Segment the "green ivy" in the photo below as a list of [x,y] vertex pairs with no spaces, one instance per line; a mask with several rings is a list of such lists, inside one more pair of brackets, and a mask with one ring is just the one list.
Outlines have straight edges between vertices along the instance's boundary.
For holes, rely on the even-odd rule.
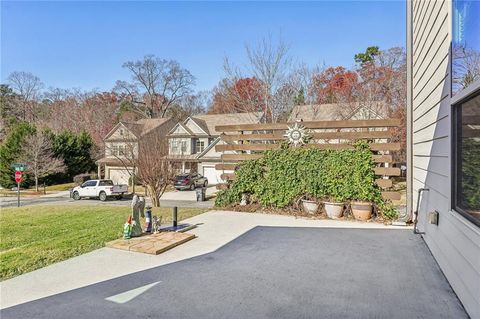
[[252,199],[265,207],[283,208],[294,203],[300,196],[305,195],[319,199],[327,199],[333,201],[363,200],[375,203],[385,218],[394,219],[397,214],[395,209],[381,197],[381,191],[375,182],[374,165],[372,154],[366,142],[357,142],[354,149],[344,150],[323,150],[311,148],[289,148],[284,145],[278,150],[272,150],[264,152],[264,157],[254,160],[245,161],[236,172],[236,178],[229,188],[218,193],[216,201],[217,206],[222,207],[240,202],[242,193],[249,193]]

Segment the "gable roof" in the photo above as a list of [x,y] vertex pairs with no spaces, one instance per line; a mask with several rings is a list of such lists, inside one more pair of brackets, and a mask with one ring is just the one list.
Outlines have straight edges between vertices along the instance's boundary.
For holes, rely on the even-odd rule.
[[191,118],[198,125],[208,134],[212,136],[217,136],[222,133],[215,130],[215,126],[223,125],[238,124],[250,124],[259,123],[262,116],[262,112],[251,112],[247,113],[238,113],[218,114],[214,114],[200,115],[192,116]]
[[289,117],[288,122],[295,122],[296,120],[311,121],[323,121],[358,118],[359,119],[367,119],[365,114],[361,113],[367,113],[375,118],[384,118],[388,117],[388,109],[386,104],[382,102],[373,102],[371,103],[356,103],[344,104],[340,103],[336,104],[298,105],[294,107]]
[[167,135],[169,136],[173,135],[174,136],[183,135],[181,134],[171,134],[180,126],[186,131],[188,135],[190,135],[194,136],[195,134],[183,123],[178,122],[172,129],[171,129]]
[[124,126],[128,130],[136,137],[138,138],[146,134],[170,121],[172,119],[169,117],[167,118],[141,119],[135,122],[122,121],[118,123],[112,129],[104,138],[104,140],[108,139],[120,126]]
[[189,117],[185,122],[185,123],[189,120],[193,121],[198,127],[208,135],[209,133],[208,127],[205,121],[199,118],[191,117]]

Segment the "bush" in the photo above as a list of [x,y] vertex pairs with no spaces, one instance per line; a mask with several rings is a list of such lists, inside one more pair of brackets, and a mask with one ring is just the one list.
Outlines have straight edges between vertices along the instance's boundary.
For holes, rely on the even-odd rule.
[[301,196],[306,194],[318,199],[325,199],[334,201],[363,200],[375,203],[385,218],[392,219],[396,217],[396,210],[382,199],[380,188],[375,184],[374,164],[371,151],[365,142],[359,142],[353,150],[327,150],[300,148],[289,148],[284,145],[278,150],[266,151],[263,158],[244,162],[236,172],[236,178],[230,188],[217,193],[216,206],[224,206],[240,202],[242,193],[249,193],[252,199],[265,207],[271,207],[282,208],[292,204]]
[[76,185],[80,185],[84,182],[88,180],[95,179],[98,177],[97,174],[93,173],[82,173],[84,174],[79,174],[73,177],[73,181]]
[[97,167],[94,160],[91,155],[93,150],[94,144],[89,133],[83,131],[77,134],[67,131],[61,133],[56,135],[52,135],[52,147],[55,155],[63,159],[66,167],[66,172],[50,175],[47,181],[50,184],[55,184],[67,182],[71,182],[74,177],[85,172],[95,171]]
[[[10,188],[16,186],[14,176],[15,170],[10,166],[15,163],[21,155],[23,143],[26,138],[35,133],[36,129],[34,126],[26,122],[17,122],[11,124],[10,130],[5,140],[0,147],[0,185],[5,188]],[[25,173],[24,175],[24,179],[20,187],[27,187],[32,184],[32,182]]]

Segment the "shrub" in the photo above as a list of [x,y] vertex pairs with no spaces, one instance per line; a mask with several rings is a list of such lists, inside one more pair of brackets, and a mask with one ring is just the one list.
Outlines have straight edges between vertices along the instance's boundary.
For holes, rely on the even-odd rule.
[[326,199],[334,201],[362,200],[374,202],[385,218],[392,219],[396,217],[396,210],[381,197],[380,188],[375,184],[374,164],[371,151],[365,142],[358,142],[353,150],[326,150],[302,148],[289,148],[284,145],[278,150],[265,151],[263,158],[244,162],[236,172],[236,178],[229,188],[218,193],[216,201],[216,206],[224,206],[240,202],[242,193],[249,193],[252,199],[265,207],[271,207],[282,208],[292,204],[300,196],[307,194],[318,199]]
[[85,130],[77,134],[68,131],[64,131],[56,135],[52,135],[52,147],[55,155],[63,159],[67,170],[63,173],[54,174],[50,176],[47,181],[50,184],[67,182],[71,182],[74,176],[96,170],[96,165],[92,155],[94,144],[89,134]]
[[75,184],[80,185],[84,182],[88,180],[95,179],[97,178],[97,174],[93,173],[82,173],[84,174],[79,174],[73,177],[73,181]]
[[[0,184],[2,187],[9,188],[16,186],[16,183],[14,179],[14,169],[10,166],[17,161],[21,154],[23,144],[26,138],[35,133],[36,129],[33,125],[26,122],[15,122],[11,124],[10,130],[4,141],[0,146]],[[21,184],[21,187],[28,187],[31,183],[31,181],[25,173],[24,180]]]

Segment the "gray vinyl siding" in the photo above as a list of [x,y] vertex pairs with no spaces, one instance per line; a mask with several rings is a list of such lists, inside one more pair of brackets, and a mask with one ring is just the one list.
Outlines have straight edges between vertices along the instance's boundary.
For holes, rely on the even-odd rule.
[[[420,200],[419,219],[419,229],[425,232],[424,239],[448,280],[472,318],[480,318],[480,229],[451,209],[451,134],[452,122],[450,86],[451,5],[451,1],[437,0],[425,1],[415,0],[408,3],[407,40],[409,90],[408,95],[408,145],[410,174],[407,178],[411,186],[408,201],[409,209],[414,210],[417,203],[417,192],[420,187],[429,189]],[[436,210],[440,213],[439,226],[427,224],[427,213]]]

